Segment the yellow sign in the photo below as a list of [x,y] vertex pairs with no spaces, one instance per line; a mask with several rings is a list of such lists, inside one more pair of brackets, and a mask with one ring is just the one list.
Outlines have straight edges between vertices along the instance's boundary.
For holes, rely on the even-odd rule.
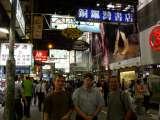
[[75,28],[66,28],[68,29],[64,29],[62,32],[62,35],[66,37],[67,38],[72,39],[75,40],[73,39],[78,39],[82,34],[82,33],[79,29]]

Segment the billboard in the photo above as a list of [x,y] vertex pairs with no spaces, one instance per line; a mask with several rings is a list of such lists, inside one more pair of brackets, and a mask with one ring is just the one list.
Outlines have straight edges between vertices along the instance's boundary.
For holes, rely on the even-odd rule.
[[126,25],[116,24],[111,24],[101,23],[99,27],[101,32],[99,33],[93,33],[92,36],[92,56],[94,56],[98,59],[94,59],[93,61],[95,60],[97,61],[99,59],[99,64],[103,65],[101,66],[106,66],[110,63],[121,62],[119,61],[127,60],[133,58],[139,57],[140,56],[139,39],[139,35],[137,26],[133,24]]
[[140,56],[139,38],[139,34],[138,25],[133,24],[125,25],[118,24],[116,25],[112,25],[106,24],[105,29],[106,36],[106,40],[108,40],[108,47],[109,59],[109,63],[119,62],[120,61],[129,59],[138,57],[139,56]]
[[[31,65],[32,55],[32,44],[22,43],[16,43],[14,47],[14,56],[16,64],[16,66],[29,66]],[[0,65],[5,66],[6,64],[7,58],[8,60],[9,52],[9,43],[1,43],[0,56]]]

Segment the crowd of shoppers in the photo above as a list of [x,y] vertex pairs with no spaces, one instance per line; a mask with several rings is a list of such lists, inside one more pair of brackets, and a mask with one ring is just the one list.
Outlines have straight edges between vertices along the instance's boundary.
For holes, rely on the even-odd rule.
[[[125,83],[125,78],[121,81],[115,76],[110,77],[108,80],[104,80],[95,81],[92,73],[88,72],[83,75],[82,81],[78,80],[79,81],[66,81],[65,77],[61,74],[55,75],[54,79],[52,79],[50,84],[43,80],[35,81],[32,77],[16,76],[15,81],[15,106],[14,120],[22,120],[23,116],[27,118],[31,117],[30,109],[31,103],[37,107],[39,111],[43,113],[43,120],[70,120],[71,114],[72,116],[73,111],[76,112],[75,120],[98,120],[98,115],[102,108],[103,107],[107,107],[107,116],[106,120],[132,120],[132,118],[137,119],[135,113],[139,114],[139,110],[144,107],[147,114],[149,107],[150,96],[152,95],[151,87],[149,83],[146,78],[134,80],[131,80],[127,87]],[[128,113],[134,113],[134,116],[129,115],[127,116]]]

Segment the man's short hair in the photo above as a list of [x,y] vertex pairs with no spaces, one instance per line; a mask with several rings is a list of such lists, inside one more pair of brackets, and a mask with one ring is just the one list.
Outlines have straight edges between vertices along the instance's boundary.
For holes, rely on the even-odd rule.
[[86,78],[91,78],[89,79],[94,80],[94,77],[92,73],[90,72],[86,72],[88,73],[85,73],[83,77]]
[[56,78],[61,78],[65,79],[66,78],[62,75],[64,74],[56,74],[54,80],[58,79]]

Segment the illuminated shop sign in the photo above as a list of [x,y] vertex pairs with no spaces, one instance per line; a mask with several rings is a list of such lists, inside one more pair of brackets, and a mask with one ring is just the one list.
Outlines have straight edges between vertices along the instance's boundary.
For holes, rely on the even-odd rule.
[[44,61],[47,61],[48,57],[48,51],[46,50],[35,50],[34,49],[33,54],[35,61],[42,61],[40,62]]
[[156,51],[160,51],[160,26],[157,26],[153,28],[150,34],[149,41],[150,46],[152,49],[152,50]]
[[134,16],[133,12],[116,11],[111,10],[105,11],[107,10],[103,11],[105,10],[101,10],[85,9],[79,9],[78,12],[77,18],[78,20],[89,21],[101,21],[116,22],[130,23],[134,22]]
[[55,68],[62,69],[66,70],[65,71],[65,72],[69,72],[69,63],[70,65],[69,59],[70,59],[69,55],[69,51],[65,50],[51,49],[49,51],[49,55],[51,60],[54,61],[55,65]]
[[99,28],[99,24],[101,23],[88,22],[82,21],[77,21],[75,17],[69,16],[56,15],[52,15],[50,21],[50,28],[53,29],[61,30],[69,28],[76,28],[80,30],[81,31],[86,32],[84,31],[91,32],[100,32]]
[[68,55],[69,55],[69,51],[65,50],[51,49],[49,51],[49,57],[52,59],[67,59]]
[[[31,65],[32,51],[32,45],[30,44],[20,44],[16,43],[14,47],[14,57],[16,62],[16,66],[29,66]],[[7,58],[8,60],[9,52],[9,43],[3,43],[1,44],[0,55],[0,65],[5,66],[6,64]]]

